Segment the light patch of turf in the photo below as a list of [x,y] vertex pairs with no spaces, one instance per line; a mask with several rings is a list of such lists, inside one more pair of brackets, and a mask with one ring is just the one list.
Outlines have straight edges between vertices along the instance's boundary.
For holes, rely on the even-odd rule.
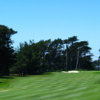
[[23,77],[14,77],[14,79],[12,78],[0,78],[0,100],[99,100],[100,98],[100,72],[98,71],[83,71],[83,72],[72,74],[67,74],[59,72],[50,73],[45,75],[38,75]]

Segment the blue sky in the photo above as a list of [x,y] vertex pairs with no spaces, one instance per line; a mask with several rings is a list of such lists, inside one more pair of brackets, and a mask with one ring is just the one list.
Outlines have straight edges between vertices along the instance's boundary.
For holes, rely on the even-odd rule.
[[51,40],[58,38],[66,39],[67,38],[75,35],[78,36],[79,40],[85,40],[89,42],[89,46],[93,49],[92,50],[91,52],[95,55],[94,58],[95,60],[100,54],[98,51],[100,48],[100,4],[100,0],[0,0],[0,24],[2,24],[14,29],[15,30],[19,32],[11,38],[15,41],[14,44],[15,49],[19,44],[21,42],[32,40],[33,40],[36,42],[40,40],[53,39]]

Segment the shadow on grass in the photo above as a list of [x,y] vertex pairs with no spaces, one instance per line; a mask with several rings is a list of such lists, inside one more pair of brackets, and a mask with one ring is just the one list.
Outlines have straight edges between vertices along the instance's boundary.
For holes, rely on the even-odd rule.
[[94,71],[96,72],[92,72],[95,74],[100,74],[100,71]]
[[57,72],[44,72],[46,73],[42,74],[43,75],[53,75]]
[[1,79],[13,79],[13,77],[9,76],[0,76]]
[[95,83],[96,84],[100,84],[100,80],[96,80]]

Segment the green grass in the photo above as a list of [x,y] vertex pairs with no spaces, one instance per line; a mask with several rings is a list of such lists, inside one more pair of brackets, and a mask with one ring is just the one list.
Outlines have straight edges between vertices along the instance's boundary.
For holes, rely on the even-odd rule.
[[13,77],[15,78],[8,77],[4,77],[0,78],[0,100],[100,100],[100,72],[93,71],[89,72],[88,71],[84,71],[76,74],[66,74],[61,72],[57,72],[49,74],[42,75],[22,77]]

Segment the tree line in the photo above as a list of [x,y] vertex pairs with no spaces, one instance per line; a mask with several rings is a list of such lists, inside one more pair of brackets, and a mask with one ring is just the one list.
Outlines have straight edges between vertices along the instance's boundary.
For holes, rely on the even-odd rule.
[[68,70],[93,70],[94,68],[92,60],[92,56],[91,49],[89,46],[88,41],[79,41],[77,37],[77,36],[70,37],[67,39],[60,39],[60,38],[53,40],[50,39],[46,40],[40,40],[40,41],[35,43],[35,42],[30,40],[29,44],[28,42],[20,43],[20,45],[18,49],[16,50],[14,50],[12,45],[13,41],[11,40],[11,36],[15,34],[16,33],[18,33],[12,29],[8,28],[7,26],[1,25],[0,26],[0,65],[0,76],[5,75],[13,74],[24,75],[31,75],[42,74],[45,72],[59,71]]

